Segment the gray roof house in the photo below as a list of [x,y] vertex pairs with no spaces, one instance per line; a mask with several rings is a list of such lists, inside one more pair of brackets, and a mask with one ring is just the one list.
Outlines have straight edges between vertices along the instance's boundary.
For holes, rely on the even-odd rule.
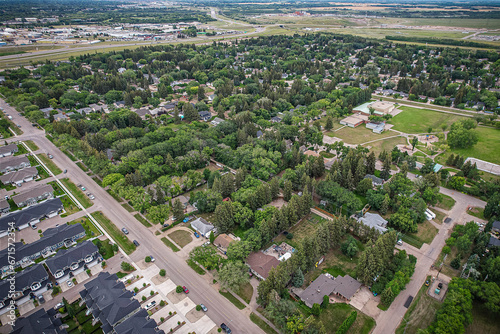
[[53,192],[54,192],[53,188],[50,184],[46,184],[41,186],[25,192],[19,194],[12,197],[12,199],[17,206],[20,207],[29,206],[34,204],[38,201],[49,198],[53,198]]
[[328,274],[321,274],[318,278],[311,283],[299,296],[304,303],[309,307],[311,307],[315,304],[322,304],[324,295],[329,296],[333,294],[349,301],[359,289],[362,284],[348,275],[342,276],[339,275],[335,278]]
[[[80,223],[71,225],[64,224],[57,227],[46,229],[43,234],[43,237],[31,243],[25,244],[18,242],[14,244],[16,251],[14,255],[9,256],[7,248],[0,250],[0,268],[2,276],[8,272],[10,264],[15,268],[20,266],[23,267],[33,264],[34,260],[40,257],[46,257],[54,253],[58,249],[62,247],[69,247],[79,239],[85,236],[85,230]],[[15,264],[10,263],[14,258]]]
[[11,281],[7,279],[0,281],[0,309],[8,305],[10,299],[18,300],[20,298],[40,289],[44,284],[49,283],[48,278],[48,274],[41,263],[36,265],[15,274],[13,281],[15,286],[14,293],[11,292]]
[[35,333],[54,334],[68,334],[65,328],[61,328],[62,322],[60,318],[56,318],[57,312],[52,308],[46,311],[42,308],[26,317],[21,317],[16,320],[15,324],[12,329],[11,334],[31,334]]
[[9,156],[18,152],[18,148],[16,144],[7,144],[9,145],[1,146],[0,149],[0,158],[2,157]]
[[500,247],[500,240],[494,237],[495,236],[490,236],[490,239],[488,243],[488,247],[495,246]]
[[210,112],[208,111],[202,111],[198,112],[198,113],[200,120],[207,121],[209,121],[210,120],[212,116]]
[[75,246],[68,249],[59,251],[55,256],[46,260],[46,265],[50,272],[55,277],[53,278],[58,279],[87,265],[98,259],[99,255],[97,246],[87,239],[86,241],[80,243]]
[[203,236],[208,237],[209,237],[211,231],[215,229],[214,225],[208,222],[204,219],[200,217],[195,220],[191,222],[191,226]]
[[94,322],[100,321],[102,324],[101,328],[104,333],[111,333],[116,325],[125,321],[127,317],[139,310],[140,304],[137,300],[133,298],[133,293],[125,289],[125,285],[121,282],[115,274],[111,274],[107,272],[100,272],[96,278],[84,285],[85,289],[80,292],[80,295],[94,318]]
[[500,233],[500,221],[495,221],[492,223],[492,227],[491,231],[494,232]]
[[8,213],[10,210],[10,206],[7,200],[3,199],[0,199],[0,213]]
[[5,236],[12,223],[19,230],[26,228],[30,225],[32,226],[44,218],[50,218],[59,214],[63,209],[63,204],[59,198],[55,198],[22,210],[17,211],[5,216],[0,217],[0,237]]
[[380,178],[375,176],[375,175],[368,174],[363,178],[368,179],[370,179],[372,181],[372,185],[374,186],[378,186],[383,185],[384,181],[384,180]]
[[23,156],[16,156],[14,157],[0,160],[0,172],[2,173],[6,173],[21,169],[28,167],[30,167],[30,162],[27,157]]
[[367,212],[366,212],[363,217],[358,218],[358,222],[360,222],[367,226],[372,227],[379,231],[381,233],[383,233],[387,231],[387,225],[388,221],[383,218],[378,214],[374,214]]
[[155,320],[150,318],[146,309],[142,308],[140,310],[125,320],[114,328],[114,332],[117,334],[163,334],[166,333],[162,330],[158,329],[157,324]]
[[216,126],[221,123],[225,121],[224,120],[218,117],[215,117],[211,122],[212,125]]
[[15,184],[19,187],[22,183],[31,181],[38,175],[38,171],[36,167],[29,167],[11,173],[5,174],[0,176],[0,180],[4,185],[9,184]]

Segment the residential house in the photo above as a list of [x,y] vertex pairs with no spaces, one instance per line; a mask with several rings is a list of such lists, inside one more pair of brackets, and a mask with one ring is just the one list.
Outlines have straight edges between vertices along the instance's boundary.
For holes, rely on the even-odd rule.
[[0,199],[0,213],[8,213],[10,210],[10,205],[6,199]]
[[13,245],[16,250],[15,254],[9,256],[7,248],[0,250],[0,268],[2,276],[6,275],[11,265],[14,269],[20,267],[24,268],[34,263],[35,260],[41,257],[47,258],[49,256],[54,254],[60,247],[69,247],[79,239],[85,237],[85,230],[82,225],[78,223],[78,224],[69,225],[65,224],[45,230],[42,237],[34,242],[25,244],[21,242],[17,242]]
[[46,118],[49,118],[51,113],[54,109],[51,107],[46,107],[48,108],[43,108],[39,110],[44,114],[45,119]]
[[383,185],[384,181],[383,179],[375,176],[375,175],[368,174],[363,178],[368,179],[370,179],[372,181],[372,185],[375,186],[379,186]]
[[257,139],[258,138],[262,137],[263,133],[261,130],[258,130],[256,134]]
[[30,168],[25,168],[11,173],[5,174],[0,176],[0,181],[5,185],[10,184],[14,184],[20,187],[22,183],[32,181],[37,175],[38,177],[38,171],[36,167],[28,167]]
[[216,96],[216,94],[211,94],[207,96],[209,97],[208,98],[209,102],[213,102]]
[[0,149],[0,158],[12,155],[18,152],[18,146],[15,144],[7,144],[9,145],[1,146]]
[[55,316],[59,313],[52,308],[45,310],[44,308],[40,308],[40,309],[26,317],[21,317],[17,319],[10,334],[31,334],[35,333],[54,334],[67,334],[66,329],[62,328],[62,322],[60,317]]
[[221,252],[225,254],[226,253],[230,243],[234,241],[240,240],[240,238],[225,234],[219,234],[215,239],[213,243]]
[[50,184],[46,184],[39,187],[33,189],[19,194],[12,197],[12,199],[18,207],[30,206],[37,203],[37,202],[42,200],[47,199],[53,198],[53,192],[54,192],[53,188]]
[[101,328],[104,333],[113,333],[114,328],[131,316],[140,310],[140,302],[133,298],[133,293],[125,289],[125,285],[118,278],[115,274],[111,274],[107,272],[100,272],[98,276],[84,285],[85,289],[80,292],[80,295],[94,319],[93,324],[101,322]]
[[494,221],[492,224],[491,232],[494,233],[500,233],[500,221]]
[[23,156],[15,156],[13,157],[8,159],[4,159],[0,160],[0,173],[9,173],[16,170],[22,169],[27,167],[31,167],[30,162],[27,157]]
[[100,257],[97,246],[88,240],[68,249],[59,251],[55,256],[46,260],[46,265],[50,272],[58,282],[66,281],[68,277],[74,276],[86,269],[98,263]]
[[387,225],[388,221],[383,218],[378,214],[375,214],[367,212],[362,217],[358,218],[358,222],[362,223],[367,226],[373,228],[377,230],[381,233],[383,233],[387,231]]
[[277,116],[275,116],[271,118],[271,122],[274,123],[279,123],[283,120],[279,117]]
[[145,108],[141,108],[136,110],[135,109],[135,113],[139,115],[141,118],[141,119],[145,120],[146,119],[146,115],[151,115],[149,111],[149,109]]
[[361,286],[361,283],[349,276],[350,275],[340,276],[340,275],[335,278],[328,274],[321,274],[318,278],[311,283],[305,290],[300,293],[301,300],[309,307],[311,307],[315,304],[321,304],[325,295],[327,296],[334,295],[343,299],[343,300],[350,301],[351,299]]
[[6,279],[0,281],[0,309],[9,305],[11,299],[16,301],[16,303],[22,303],[18,300],[24,297],[29,296],[30,292],[38,291],[37,295],[41,293],[40,289],[49,283],[48,274],[42,264],[37,264],[18,273],[17,272],[12,280]]
[[224,120],[218,117],[215,117],[211,122],[212,125],[216,126],[223,122],[224,122]]
[[200,120],[202,120],[206,122],[208,122],[211,118],[212,116],[210,112],[208,111],[200,111],[198,112]]
[[58,113],[58,114],[53,115],[54,121],[60,122],[61,121],[65,121],[69,120],[69,117],[66,115],[62,113]]
[[150,317],[147,310],[142,308],[137,312],[119,324],[114,328],[114,334],[165,334],[164,331],[159,329],[157,324],[155,320]]
[[90,107],[83,107],[85,108],[80,108],[75,110],[75,112],[76,112],[82,115],[86,115],[93,112],[93,109]]
[[119,108],[124,108],[125,106],[125,101],[117,101],[113,103],[114,107],[118,109]]
[[200,217],[195,220],[191,222],[191,227],[197,231],[201,235],[206,237],[207,239],[210,235],[210,232],[214,231],[215,234],[214,228],[215,229],[214,225],[208,222],[204,219]]
[[21,230],[29,226],[33,226],[41,220],[46,218],[50,218],[58,215],[63,209],[63,204],[59,198],[55,198],[27,208],[23,210],[16,211],[7,215],[0,217],[0,237],[6,236],[7,232],[13,225],[16,229]]
[[490,239],[488,243],[488,247],[500,247],[500,240],[497,238],[493,236],[490,236]]
[[261,280],[265,280],[269,275],[270,270],[278,266],[280,262],[275,256],[267,255],[261,252],[254,252],[249,255],[246,261],[246,263],[249,267],[252,273]]

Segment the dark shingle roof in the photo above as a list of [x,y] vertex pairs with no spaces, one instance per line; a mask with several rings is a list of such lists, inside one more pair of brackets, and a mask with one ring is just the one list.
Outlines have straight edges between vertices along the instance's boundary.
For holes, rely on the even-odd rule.
[[53,188],[50,184],[46,184],[41,186],[40,186],[25,192],[19,194],[12,197],[12,199],[17,206],[20,203],[24,202],[29,199],[38,197],[48,192],[54,192]]
[[[30,286],[35,282],[39,282],[48,277],[47,273],[42,264],[37,264],[35,265],[15,274],[15,280],[16,291],[21,291]],[[5,280],[0,281],[0,300],[7,297],[9,295],[10,287],[10,281],[3,279]]]
[[[31,256],[47,248],[58,244],[68,239],[71,239],[85,231],[82,225],[78,223],[79,224],[69,225],[64,224],[58,227],[48,229],[43,233],[43,237],[33,242],[28,244],[16,243],[15,246],[16,251],[14,255],[16,262],[21,260],[27,256]],[[0,269],[8,264],[8,255],[7,248],[0,251]]]
[[42,203],[35,205],[23,210],[17,211],[6,216],[0,217],[0,231],[4,231],[8,229],[10,222],[14,222],[17,227],[25,224],[29,222],[34,219],[41,218],[52,212],[63,209],[63,204],[59,198],[53,198],[55,199],[48,200]]
[[58,321],[48,314],[49,313],[42,308],[34,313],[26,317],[22,317],[17,320],[10,334],[31,334],[35,333],[54,334],[63,334],[67,333],[65,329],[59,329],[60,321]]
[[139,311],[132,316],[115,327],[116,334],[164,334],[164,330],[156,330],[157,325],[155,319],[148,319],[148,312],[144,309],[141,308]]
[[26,178],[31,177],[38,175],[38,171],[36,167],[29,167],[17,171],[6,174],[0,176],[0,181],[5,184],[11,183],[14,182],[21,181]]
[[92,255],[98,252],[98,247],[88,240],[66,250],[62,250],[58,252],[56,256],[49,258],[46,262],[46,264],[51,273],[54,274],[59,270],[61,270],[81,261],[88,255]]
[[16,144],[8,144],[10,145],[1,146],[0,149],[0,154],[2,154],[2,155],[9,152],[18,151],[18,148]]
[[0,170],[3,170],[8,167],[14,167],[19,165],[22,163],[30,164],[29,163],[29,161],[27,157],[23,156],[13,156],[15,157],[11,157],[3,159],[0,160]]

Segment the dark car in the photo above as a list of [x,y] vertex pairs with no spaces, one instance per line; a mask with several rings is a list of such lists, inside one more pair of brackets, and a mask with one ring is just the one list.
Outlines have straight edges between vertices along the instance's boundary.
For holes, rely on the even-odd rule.
[[438,286],[439,289],[442,289],[443,285],[443,283],[439,283]]
[[231,332],[230,328],[224,323],[223,322],[220,326],[223,331],[228,334],[232,333]]
[[122,228],[122,232],[127,235],[128,233],[129,235],[129,232],[126,228]]
[[137,240],[133,240],[134,245],[137,247],[139,246],[139,244]]

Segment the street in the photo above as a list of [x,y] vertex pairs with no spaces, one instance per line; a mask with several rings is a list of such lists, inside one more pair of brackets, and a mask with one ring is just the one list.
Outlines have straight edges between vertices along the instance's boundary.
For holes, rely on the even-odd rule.
[[53,161],[60,169],[67,169],[67,173],[59,175],[58,178],[68,177],[76,184],[83,184],[96,198],[92,207],[88,209],[89,212],[102,211],[120,230],[123,226],[131,232],[128,236],[130,240],[137,240],[140,244],[136,251],[130,255],[130,260],[134,262],[142,260],[149,255],[153,255],[156,259],[156,264],[167,271],[167,275],[177,284],[187,286],[190,291],[190,298],[197,304],[204,303],[208,308],[208,316],[217,324],[224,322],[236,333],[262,333],[261,329],[216,290],[204,279],[194,272],[185,261],[176,256],[171,249],[165,246],[161,240],[156,237],[138,221],[90,177],[63,153],[49,140],[45,136],[44,131],[32,126],[28,120],[18,114],[15,109],[7,105],[4,100],[0,98],[0,106],[7,113],[13,117],[12,122],[21,125],[21,129],[24,133],[20,136],[9,138],[8,142],[31,140],[41,149],[36,153],[49,153],[53,155]]

